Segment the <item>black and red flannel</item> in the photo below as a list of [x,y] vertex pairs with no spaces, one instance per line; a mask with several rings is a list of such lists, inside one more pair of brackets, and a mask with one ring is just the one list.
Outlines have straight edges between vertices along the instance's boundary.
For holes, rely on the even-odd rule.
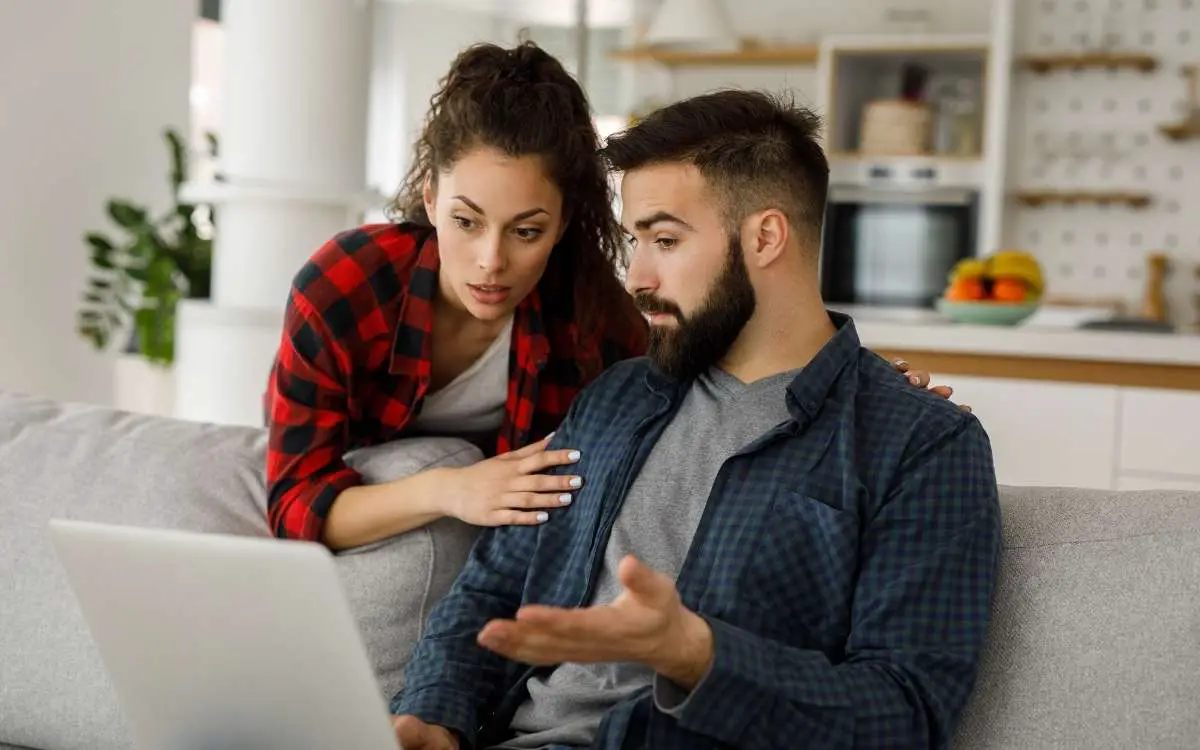
[[[319,541],[327,514],[339,493],[363,481],[342,459],[349,450],[388,441],[401,435],[427,389],[431,371],[430,342],[439,258],[435,236],[428,230],[406,224],[367,225],[338,235],[319,249],[295,278],[286,312],[282,339],[267,392],[269,439],[266,469],[269,523],[278,537]],[[544,312],[539,291],[534,291],[515,308],[507,411],[497,439],[496,453],[506,452],[546,436],[558,426],[578,392],[587,384],[577,363],[590,360],[605,366],[645,351],[644,330],[576,345],[575,324]]]

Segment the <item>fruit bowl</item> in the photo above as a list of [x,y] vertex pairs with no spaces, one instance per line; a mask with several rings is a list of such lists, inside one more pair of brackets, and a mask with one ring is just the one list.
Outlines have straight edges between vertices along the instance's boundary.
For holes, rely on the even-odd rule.
[[1039,305],[1038,301],[1026,302],[1004,302],[988,300],[955,301],[941,298],[936,301],[936,309],[940,314],[954,322],[971,324],[1005,326],[1013,326],[1025,320],[1038,310]]
[[936,304],[937,311],[954,322],[1003,326],[1012,326],[1024,321],[1038,309],[1045,285],[1040,265],[1031,254],[1019,250],[1002,250],[984,258],[965,258],[956,263],[949,275],[946,290]]

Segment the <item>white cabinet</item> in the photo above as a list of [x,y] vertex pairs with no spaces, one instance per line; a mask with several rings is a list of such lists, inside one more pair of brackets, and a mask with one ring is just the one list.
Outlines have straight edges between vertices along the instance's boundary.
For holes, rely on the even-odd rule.
[[1175,474],[1200,475],[1200,393],[1165,390],[1123,388],[1120,414],[1121,426],[1121,471]]
[[1148,475],[1127,474],[1117,477],[1115,489],[1122,490],[1179,490],[1200,492],[1200,477],[1189,478],[1169,477],[1158,475]]
[[952,375],[935,376],[935,382],[953,386],[955,402],[971,406],[991,438],[999,483],[1009,485],[1061,486],[1129,490],[1171,489],[1200,491],[1200,393],[1193,392]]
[[1200,489],[1200,393],[1155,389],[1127,388],[1121,392],[1118,488],[1131,489]]
[[1118,444],[1117,421],[1119,406],[1119,391],[1117,387],[952,375],[935,377],[936,382],[954,387],[954,402],[970,405],[990,437],[999,483],[1009,485],[1068,486],[1107,489],[1113,487]]

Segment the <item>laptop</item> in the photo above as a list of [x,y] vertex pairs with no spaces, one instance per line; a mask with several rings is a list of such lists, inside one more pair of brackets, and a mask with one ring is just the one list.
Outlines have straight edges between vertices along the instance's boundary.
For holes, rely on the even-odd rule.
[[342,589],[331,552],[315,543],[119,526],[69,520],[51,520],[49,533],[115,690],[136,749],[153,750],[398,750],[388,711]]

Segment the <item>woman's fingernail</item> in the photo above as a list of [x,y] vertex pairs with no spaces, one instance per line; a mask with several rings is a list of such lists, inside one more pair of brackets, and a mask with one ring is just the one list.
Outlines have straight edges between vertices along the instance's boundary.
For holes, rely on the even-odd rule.
[[561,494],[558,499],[561,504],[566,505],[570,504],[572,501],[572,496],[569,494]]
[[543,439],[548,441],[553,438],[556,433],[556,431],[550,433]]
[[576,450],[573,450],[568,453],[568,460],[573,461],[577,461],[580,459],[581,455],[580,451]]
[[541,523],[548,521],[550,515],[546,512],[539,512],[536,517],[538,522]]
[[905,360],[901,359],[897,359],[894,363],[896,367],[902,367],[907,365],[908,364]]
[[909,377],[910,382],[915,385],[919,385],[919,378],[914,375]]
[[569,486],[573,488],[580,488],[582,485],[582,477],[572,477],[569,482]]

